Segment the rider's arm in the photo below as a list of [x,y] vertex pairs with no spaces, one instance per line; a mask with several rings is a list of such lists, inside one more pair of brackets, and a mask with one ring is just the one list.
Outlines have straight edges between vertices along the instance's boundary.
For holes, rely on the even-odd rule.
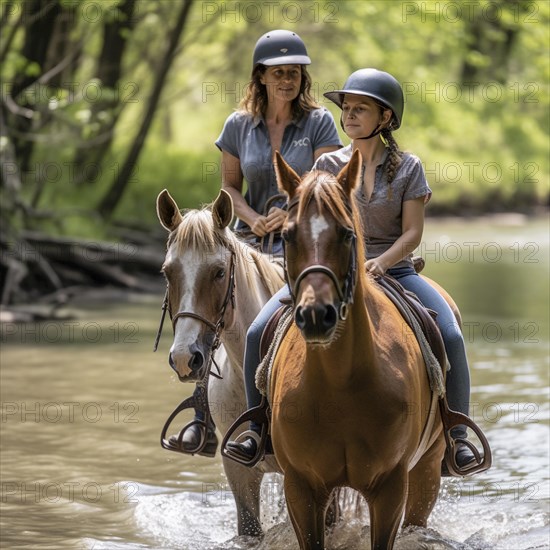
[[425,197],[421,197],[411,200],[407,200],[403,202],[402,211],[402,234],[388,250],[376,258],[366,261],[366,267],[368,271],[374,274],[382,275],[385,271],[398,263],[405,258],[419,246],[422,238],[424,223],[424,215]]
[[248,225],[256,235],[263,236],[266,232],[266,218],[253,210],[247,203],[242,194],[243,176],[239,159],[224,150],[222,154],[221,172],[222,176],[222,188],[230,194],[233,200],[234,212],[237,217]]

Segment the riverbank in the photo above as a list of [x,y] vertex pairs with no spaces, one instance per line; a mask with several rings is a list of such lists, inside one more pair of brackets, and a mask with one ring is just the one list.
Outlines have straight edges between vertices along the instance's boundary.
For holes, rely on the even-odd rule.
[[[19,284],[17,292],[12,292],[11,299],[0,308],[0,322],[13,323],[68,318],[71,308],[97,303],[137,303],[153,300],[161,300],[165,289],[165,282],[160,270],[164,257],[166,233],[160,230],[155,232],[132,232],[131,238],[123,242],[103,242],[55,237],[27,233],[25,244],[20,246],[18,250],[3,250],[4,259],[12,268],[11,284]],[[541,208],[530,215],[516,212],[494,213],[481,216],[452,215],[427,217],[425,227],[425,237],[440,227],[458,228],[469,225],[481,238],[485,227],[520,228],[530,224],[543,227],[550,224],[550,210]],[[10,276],[3,276],[4,286],[3,296],[8,296],[5,285],[10,283]],[[16,278],[27,269],[24,279]]]

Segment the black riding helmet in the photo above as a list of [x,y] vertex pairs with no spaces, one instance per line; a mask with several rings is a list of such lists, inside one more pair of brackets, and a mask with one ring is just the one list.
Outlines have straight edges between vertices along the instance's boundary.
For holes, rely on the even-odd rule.
[[[364,68],[356,71],[349,76],[344,85],[343,89],[324,93],[325,97],[332,101],[341,108],[345,94],[351,94],[371,97],[383,107],[392,110],[392,117],[388,128],[393,131],[400,127],[403,115],[404,107],[404,95],[400,84],[393,76],[388,73],[372,68]],[[361,139],[367,139],[377,134],[381,131],[376,129],[371,135]]]
[[268,66],[294,64],[303,65],[311,64],[305,45],[301,38],[294,32],[286,30],[274,30],[265,34],[259,38],[255,46],[253,56],[253,69],[259,64]]

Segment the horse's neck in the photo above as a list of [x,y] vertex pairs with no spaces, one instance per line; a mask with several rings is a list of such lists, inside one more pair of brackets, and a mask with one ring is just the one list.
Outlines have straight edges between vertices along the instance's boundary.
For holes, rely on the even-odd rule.
[[315,348],[308,349],[308,354],[312,353],[316,355],[316,363],[321,365],[329,377],[335,377],[335,384],[345,384],[351,379],[355,378],[357,374],[356,369],[360,366],[362,372],[368,376],[368,368],[375,368],[375,341],[374,326],[377,320],[372,316],[377,314],[374,306],[375,296],[368,295],[369,283],[363,285],[358,281],[353,303],[350,307],[348,315],[339,337],[327,348]]
[[[242,265],[246,260],[241,259],[239,267],[235,273],[235,309],[232,323],[225,327],[222,339],[229,357],[234,364],[241,365],[243,361],[247,330],[271,296],[267,285],[254,262],[249,262],[246,266]],[[256,282],[255,286],[250,285],[251,280]],[[247,269],[251,271],[249,275],[245,274]]]

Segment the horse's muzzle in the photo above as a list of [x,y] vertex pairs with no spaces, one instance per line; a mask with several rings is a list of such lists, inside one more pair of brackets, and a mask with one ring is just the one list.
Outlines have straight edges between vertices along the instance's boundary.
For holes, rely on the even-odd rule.
[[331,304],[316,304],[306,306],[297,306],[295,310],[295,323],[302,333],[306,341],[310,342],[327,343],[329,342],[335,330],[338,320],[338,312],[335,306]]
[[204,374],[205,358],[203,352],[196,346],[194,349],[190,349],[190,357],[187,365],[189,370],[186,374],[182,374],[179,370],[176,362],[171,352],[169,355],[169,363],[172,369],[177,373],[178,377],[181,382],[191,382],[201,380]]

